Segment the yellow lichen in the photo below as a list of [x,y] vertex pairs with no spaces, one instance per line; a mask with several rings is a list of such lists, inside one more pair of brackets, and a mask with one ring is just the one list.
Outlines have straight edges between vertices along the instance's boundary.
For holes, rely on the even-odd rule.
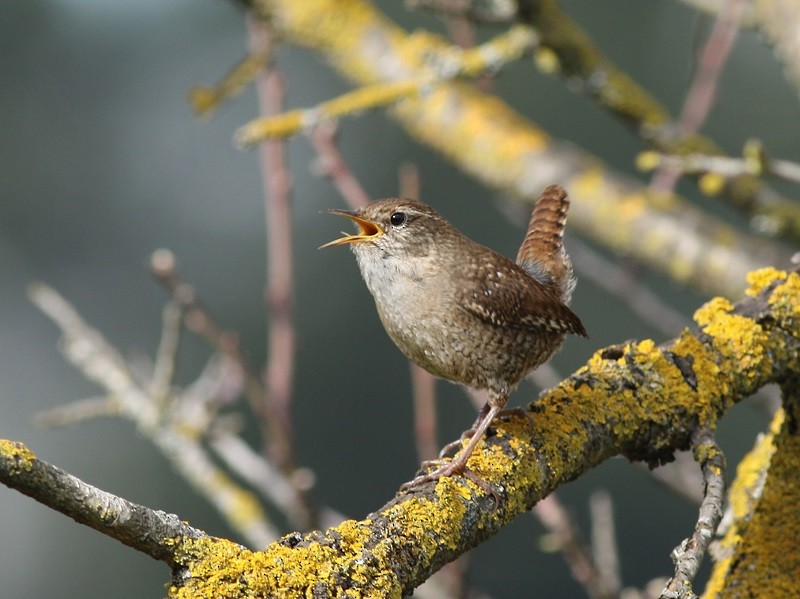
[[31,471],[35,462],[36,458],[35,454],[22,443],[4,439],[0,439],[0,455],[13,461],[15,465],[13,474],[22,471]]
[[769,433],[760,438],[754,448],[740,463],[729,496],[729,503],[732,513],[732,524],[715,549],[716,563],[704,595],[704,599],[713,599],[732,596],[757,596],[757,591],[768,588],[770,598],[796,597],[797,577],[800,572],[800,557],[797,552],[797,540],[800,536],[800,523],[798,503],[800,496],[800,479],[796,476],[800,463],[800,441],[792,426],[788,426],[782,409],[773,418]]
[[788,276],[786,272],[780,271],[772,267],[768,267],[749,272],[747,275],[747,280],[748,286],[744,292],[749,296],[756,296],[767,286],[777,280],[785,280]]

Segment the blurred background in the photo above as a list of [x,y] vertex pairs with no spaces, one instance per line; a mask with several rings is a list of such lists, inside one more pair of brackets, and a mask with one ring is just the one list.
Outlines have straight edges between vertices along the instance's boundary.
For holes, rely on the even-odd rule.
[[[55,287],[126,357],[152,356],[158,343],[165,294],[147,271],[152,250],[168,247],[205,305],[225,327],[237,331],[252,363],[263,364],[266,353],[264,208],[256,152],[240,152],[230,143],[235,129],[258,114],[253,88],[206,120],[194,117],[185,99],[193,84],[214,82],[246,53],[245,15],[239,3],[219,0],[4,0],[0,10],[0,437],[23,441],[41,457],[96,486],[147,506],[175,513],[213,535],[234,536],[227,523],[174,472],[163,457],[125,421],[110,419],[49,431],[31,425],[36,412],[102,393],[64,360],[57,349],[58,329],[26,299],[26,286],[39,279]],[[320,252],[315,248],[336,236],[341,223],[318,211],[345,205],[330,183],[311,174],[314,151],[301,135],[287,144],[295,189],[296,310],[298,346],[294,407],[298,462],[316,473],[315,497],[356,519],[381,506],[416,469],[408,364],[384,333],[351,254],[342,248]],[[13,491],[0,486],[0,594],[4,597],[161,597],[169,574],[164,566]],[[505,218],[502,199],[413,141],[381,111],[343,120],[339,148],[371,196],[396,195],[398,165],[409,160],[420,166],[422,196],[470,237],[514,257],[525,224]],[[612,59],[677,115],[695,66],[694,53],[709,23],[677,0],[598,2],[570,0],[561,3]],[[671,571],[670,551],[693,527],[697,508],[660,488],[645,472],[615,458],[558,491],[583,531],[588,531],[587,494],[606,488],[613,499],[624,585],[640,586]],[[759,137],[775,156],[800,160],[799,100],[770,52],[752,31],[742,31],[725,70],[715,108],[702,131],[735,155],[748,137]],[[647,180],[632,165],[643,144],[617,120],[558,80],[518,64],[500,73],[496,89],[520,111],[556,137],[566,139],[603,158],[612,167]],[[498,597],[559,596],[584,597],[559,555],[539,550],[542,527],[526,515],[472,553],[469,583]],[[667,339],[582,277],[572,305],[586,325],[592,340],[570,339],[552,363],[563,377],[578,367],[599,347],[633,338]],[[317,55],[288,45],[279,52],[279,65],[288,77],[288,107],[309,107],[350,89]],[[734,465],[767,423],[766,413],[747,401],[722,420],[719,440]],[[440,439],[452,439],[472,421],[476,412],[458,387],[439,383]],[[647,272],[642,279],[687,319],[705,297]],[[213,352],[189,334],[181,349],[177,383],[190,384]],[[404,27],[444,30],[436,16],[404,11],[402,3],[382,2],[380,6]],[[722,213],[721,205],[700,199],[691,184],[682,183],[679,192]],[[539,391],[527,383],[511,399],[517,405],[529,401]],[[739,227],[745,223],[734,214],[723,214]],[[790,197],[797,189],[778,185]]]

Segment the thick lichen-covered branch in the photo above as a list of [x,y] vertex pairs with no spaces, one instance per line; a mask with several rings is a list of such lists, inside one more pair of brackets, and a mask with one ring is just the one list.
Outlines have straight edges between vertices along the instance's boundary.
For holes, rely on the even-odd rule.
[[[348,521],[335,528],[306,535],[291,534],[261,552],[251,552],[219,540],[190,540],[183,547],[179,557],[185,568],[181,583],[170,588],[170,597],[319,596],[401,597],[442,566],[486,539],[561,484],[575,478],[607,458],[618,454],[655,464],[669,460],[676,449],[687,449],[698,426],[713,429],[718,418],[731,406],[764,385],[781,380],[800,367],[800,275],[766,269],[752,274],[747,298],[734,305],[720,297],[703,306],[695,315],[697,328],[659,346],[651,341],[633,342],[596,352],[589,363],[533,404],[534,432],[523,418],[501,423],[471,459],[468,467],[496,489],[501,502],[494,508],[494,498],[466,478],[444,478],[413,493],[400,495],[362,521]],[[796,538],[773,531],[786,544]]]
[[[557,181],[569,189],[572,201],[570,224],[610,249],[635,255],[637,259],[703,291],[735,296],[740,293],[746,272],[765,265],[784,262],[782,250],[745,235],[674,196],[654,198],[636,181],[610,172],[601,162],[564,143],[556,142],[500,100],[479,91],[465,82],[449,81],[440,83],[424,94],[407,98],[394,105],[393,113],[418,140],[440,151],[443,155],[487,185],[533,202],[544,186]],[[313,49],[325,55],[336,69],[360,86],[412,81],[429,56],[450,46],[445,40],[431,34],[408,34],[363,0],[331,1],[252,0],[253,7],[290,41]]]
[[716,549],[717,563],[705,594],[705,599],[767,596],[774,598],[796,597],[800,572],[800,552],[798,546],[800,531],[800,431],[797,424],[800,417],[800,379],[796,370],[785,378],[782,384],[784,409],[775,416],[769,434],[764,436],[738,467],[736,480],[731,490],[730,499],[733,523]]
[[31,497],[37,501],[72,518],[77,522],[91,527],[135,549],[171,565],[176,564],[175,552],[191,539],[195,540],[206,537],[204,533],[181,521],[178,516],[147,508],[101,490],[86,483],[57,467],[40,460],[24,444],[0,439],[0,482]]

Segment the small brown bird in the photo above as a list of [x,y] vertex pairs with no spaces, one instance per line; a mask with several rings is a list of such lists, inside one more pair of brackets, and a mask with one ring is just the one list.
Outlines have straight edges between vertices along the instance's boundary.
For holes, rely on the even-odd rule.
[[356,211],[328,210],[351,219],[360,231],[329,242],[319,249],[350,243],[381,320],[391,339],[407,357],[434,375],[467,386],[488,391],[488,399],[472,429],[464,433],[472,439],[451,461],[435,460],[436,469],[403,485],[407,489],[441,477],[465,472],[467,460],[494,419],[506,405],[510,392],[528,373],[546,361],[558,349],[567,333],[588,337],[580,320],[568,307],[575,284],[571,262],[562,244],[569,201],[563,187],[548,185],[534,207],[528,230],[515,262],[469,239],[429,206],[411,199],[382,199]]

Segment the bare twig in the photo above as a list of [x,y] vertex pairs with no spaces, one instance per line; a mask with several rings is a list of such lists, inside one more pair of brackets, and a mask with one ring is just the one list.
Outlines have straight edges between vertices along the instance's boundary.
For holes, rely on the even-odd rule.
[[474,48],[465,49],[449,46],[431,53],[418,73],[408,79],[384,82],[365,86],[308,109],[296,109],[272,117],[255,119],[239,128],[234,135],[234,143],[241,148],[249,148],[268,139],[291,136],[301,131],[312,129],[322,122],[339,118],[372,109],[389,106],[405,99],[414,98],[429,92],[431,87],[458,77],[474,78],[495,72],[507,63],[517,60],[538,45],[538,36],[531,28],[524,25],[514,25],[493,39]]
[[[468,0],[405,0],[406,7],[410,10],[420,9],[430,11],[441,15],[448,20],[462,19],[470,23],[497,24],[511,23],[515,16],[515,2],[495,2],[485,9],[473,6],[473,3]],[[454,41],[458,41],[457,37],[453,36]]]
[[198,85],[191,88],[188,94],[188,101],[197,115],[210,116],[223,102],[239,95],[254,79],[258,73],[270,64],[272,57],[272,51],[254,51],[230,70],[215,86]]
[[[279,140],[271,140],[259,146],[260,169],[264,194],[267,252],[267,280],[265,298],[268,309],[268,353],[265,374],[266,381],[265,408],[260,414],[273,421],[266,425],[271,434],[267,441],[270,457],[282,471],[288,472],[293,469],[293,440],[291,415],[292,387],[296,343],[292,312],[294,289],[292,234],[292,179],[286,163],[285,144]],[[281,112],[286,91],[285,78],[273,67],[256,78],[261,115],[270,116]],[[248,24],[248,31],[252,53],[271,53],[271,35],[262,22],[250,17]]]
[[310,140],[318,155],[314,167],[315,172],[330,179],[334,186],[351,209],[355,209],[363,207],[370,203],[371,199],[358,180],[349,168],[342,156],[336,144],[337,124],[333,121],[324,121],[314,128],[310,135]]
[[613,597],[618,596],[621,588],[621,581],[619,557],[616,541],[616,536],[613,512],[613,506],[610,494],[604,490],[596,490],[589,496],[589,505],[591,517],[591,541],[593,558],[599,577],[598,586],[606,596]]
[[[641,168],[645,170],[659,166],[680,171],[684,173],[713,173],[725,178],[730,178],[745,174],[754,176],[773,175],[795,183],[800,183],[800,164],[787,160],[772,158],[762,152],[752,152],[759,146],[758,142],[748,142],[745,147],[744,157],[728,157],[695,153],[684,155],[668,155],[655,152],[644,152],[637,161]],[[708,191],[712,193],[713,189]]]
[[254,412],[259,416],[264,408],[264,398],[266,391],[260,378],[241,350],[237,334],[222,328],[207,309],[200,303],[192,286],[183,279],[178,271],[174,254],[165,248],[154,251],[151,257],[151,270],[156,279],[170,294],[173,299],[183,309],[185,326],[205,340],[209,345],[238,363],[243,371],[246,395]]
[[[677,125],[676,135],[680,138],[696,133],[707,117],[715,98],[719,79],[739,30],[739,25],[745,8],[748,3],[744,0],[728,0],[718,15],[708,40],[702,51],[696,72],[684,103],[683,109]],[[652,189],[664,192],[672,191],[680,175],[680,171],[661,169],[655,173],[651,183]]]
[[569,514],[555,494],[551,494],[540,501],[533,507],[533,514],[537,517],[548,532],[554,549],[560,551],[568,565],[573,576],[582,586],[590,597],[594,599],[608,596],[602,588],[600,575],[590,552],[586,549],[579,532]]
[[711,430],[707,428],[699,428],[693,436],[693,450],[695,458],[702,468],[705,485],[705,495],[699,511],[699,516],[693,535],[685,540],[673,550],[671,556],[675,564],[675,574],[668,582],[661,594],[661,599],[693,599],[695,595],[692,589],[692,582],[698,571],[703,558],[724,514],[725,488],[724,476],[726,468],[725,458]]
[[119,415],[119,407],[115,402],[111,402],[107,396],[101,397],[92,397],[79,400],[63,406],[59,406],[39,412],[33,418],[33,425],[44,428],[55,428],[73,425],[103,417],[113,417]]
[[173,380],[176,365],[177,353],[183,327],[183,313],[181,307],[175,301],[170,301],[165,306],[162,313],[162,334],[153,367],[152,377],[149,387],[149,395],[156,401],[163,402],[167,400]]
[[279,536],[254,495],[238,486],[213,461],[200,444],[200,438],[207,428],[211,416],[206,409],[197,409],[211,405],[207,398],[197,399],[190,394],[185,397],[178,394],[167,404],[150,397],[147,389],[139,385],[119,352],[106,341],[100,333],[87,325],[73,307],[54,290],[42,284],[31,286],[29,293],[33,302],[62,329],[62,347],[65,357],[89,379],[103,388],[108,394],[109,407],[135,423],[139,432],[152,441],[182,476],[222,514],[252,546],[262,546]]
[[30,450],[20,443],[0,439],[0,482],[71,518],[158,560],[174,566],[174,551],[181,545],[175,541],[181,538],[200,538],[207,537],[206,533],[185,523],[176,515],[150,509],[101,490],[54,466],[37,458]]

